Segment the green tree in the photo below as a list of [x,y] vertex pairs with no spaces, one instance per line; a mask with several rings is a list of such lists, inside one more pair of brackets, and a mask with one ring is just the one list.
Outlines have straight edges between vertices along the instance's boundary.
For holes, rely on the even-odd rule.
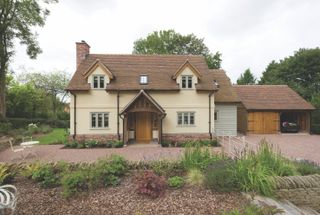
[[134,54],[176,54],[185,55],[189,54],[196,55],[201,55],[205,56],[208,67],[212,69],[216,69],[220,68],[221,64],[221,55],[218,51],[215,54],[211,53],[208,47],[203,43],[204,39],[197,38],[194,34],[182,35],[178,33],[173,30],[162,30],[160,31],[155,31],[147,36],[145,39],[142,38],[135,41],[133,51]]
[[7,116],[10,117],[32,118],[41,117],[41,118],[45,117],[45,118],[49,116],[50,102],[44,91],[35,87],[31,84],[21,84],[14,80],[10,82],[10,85],[8,85],[6,105],[7,109]]
[[64,103],[65,99],[68,95],[65,90],[65,89],[67,85],[70,80],[70,75],[64,71],[52,71],[54,72],[44,73],[27,73],[23,75],[20,79],[23,83],[31,84],[36,87],[36,88],[41,89],[49,96],[51,103],[52,111],[54,118],[55,116],[56,118],[58,109],[61,108]]
[[252,73],[251,72],[249,68],[247,69],[246,69],[244,73],[240,75],[240,76],[237,80],[237,84],[240,85],[251,85],[256,83],[256,79]]
[[309,101],[316,106],[320,107],[320,48],[315,48],[313,49],[301,49],[295,52],[293,56],[286,57],[278,62],[273,61],[269,64],[264,72],[259,84],[287,84],[296,91],[304,98]]
[[[26,51],[30,58],[35,59],[40,52],[41,54],[41,50],[36,39],[36,34],[37,33],[33,32],[34,27],[40,26],[44,26],[46,17],[47,17],[50,11],[42,7],[38,0],[0,0],[0,115],[4,117],[6,116],[5,94],[6,84],[6,75],[8,68],[8,64],[14,53],[14,42],[18,40],[23,45],[27,45]],[[45,3],[57,2],[57,0],[43,0],[44,4]]]

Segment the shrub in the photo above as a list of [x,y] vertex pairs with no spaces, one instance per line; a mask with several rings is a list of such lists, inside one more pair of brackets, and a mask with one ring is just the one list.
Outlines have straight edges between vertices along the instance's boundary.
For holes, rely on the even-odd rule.
[[70,147],[71,148],[75,148],[79,145],[78,144],[74,139],[72,142],[71,140]]
[[69,121],[69,120],[48,119],[38,118],[31,119],[23,118],[6,118],[7,121],[11,123],[13,128],[17,129],[18,128],[24,128],[28,126],[28,125],[32,123],[37,124],[45,124],[55,128],[68,128],[70,124]]
[[9,170],[9,168],[4,164],[0,164],[0,185],[2,185],[7,179],[10,175]]
[[208,188],[221,192],[227,192],[237,190],[237,186],[236,181],[233,174],[233,170],[235,163],[233,160],[222,160],[214,163],[210,165],[206,171],[205,178],[205,184]]
[[179,175],[184,174],[182,173],[186,171],[185,170],[181,163],[182,162],[176,161],[158,160],[150,162],[149,161],[150,166],[148,168],[153,170],[157,175],[164,176],[170,176]]
[[81,149],[86,148],[86,146],[85,142],[78,142],[76,148]]
[[210,153],[208,148],[202,148],[199,143],[195,147],[191,147],[189,146],[185,149],[182,161],[183,166],[187,169],[191,169],[195,168],[203,170],[207,168],[209,164],[210,164],[215,161],[219,160],[222,158],[218,155],[214,155],[211,153]]
[[169,147],[171,143],[169,140],[162,140],[161,142],[161,146],[164,147]]
[[112,147],[117,148],[122,148],[124,145],[123,141],[118,140],[114,140],[113,142],[112,140]]
[[166,185],[164,177],[156,175],[153,171],[147,170],[149,171],[145,171],[144,173],[137,177],[138,185],[137,192],[140,194],[145,195],[152,198],[156,198],[164,194],[166,187]]
[[88,190],[87,175],[88,175],[86,171],[84,170],[79,170],[77,171],[65,174],[62,178],[61,182],[63,191],[63,196],[65,197],[69,197],[78,193],[81,192]]
[[37,124],[30,123],[27,127],[27,131],[29,136],[34,135],[32,134],[37,134],[41,132],[41,130],[37,125]]
[[48,125],[41,125],[40,128],[41,133],[47,134],[48,133],[52,132],[53,130],[53,128]]
[[105,147],[108,148],[112,148],[112,142],[108,141],[107,143],[106,141]]
[[85,143],[85,147],[88,148],[93,148],[97,146],[98,146],[98,142],[94,140],[90,140],[86,142]]
[[187,174],[187,181],[189,184],[199,186],[203,184],[204,180],[204,176],[202,172],[198,169],[190,169]]
[[93,174],[96,179],[92,182],[93,186],[96,186],[93,184],[98,184],[100,180],[105,186],[113,185],[114,186],[120,184],[120,177],[124,175],[128,170],[128,166],[127,162],[123,157],[116,155],[112,155],[110,158],[104,159],[99,160],[92,171],[92,176]]
[[21,172],[21,175],[30,179],[31,179],[34,172],[39,171],[40,168],[42,164],[39,162],[34,162],[36,163],[29,164],[25,166]]
[[54,167],[50,164],[43,164],[33,171],[31,178],[36,181],[39,182],[41,186],[46,188],[49,187],[54,187],[60,184],[58,175],[55,171]]
[[303,175],[320,174],[320,166],[317,164],[311,161],[305,160],[301,160],[303,161],[295,161],[294,164],[297,169],[298,172],[302,175]]
[[175,177],[171,177],[167,180],[167,184],[171,187],[176,188],[180,188],[184,186],[185,182],[183,178],[178,176],[173,176]]
[[241,191],[250,192],[257,192],[263,195],[267,196],[271,196],[275,187],[275,183],[272,177],[273,173],[271,169],[264,165],[260,162],[256,160],[254,156],[250,155],[236,161],[236,164],[232,170],[234,174],[234,178],[236,179],[237,187],[239,187]]
[[256,160],[264,166],[272,171],[272,173],[278,176],[288,176],[297,175],[298,173],[295,166],[294,166],[292,162],[285,158],[279,153],[281,152],[274,152],[276,151],[273,147],[269,145],[265,139],[263,139],[260,143],[260,147],[257,153],[256,154],[252,154],[250,155],[253,160]]
[[8,133],[12,128],[12,124],[9,122],[0,122],[0,134],[8,134]]

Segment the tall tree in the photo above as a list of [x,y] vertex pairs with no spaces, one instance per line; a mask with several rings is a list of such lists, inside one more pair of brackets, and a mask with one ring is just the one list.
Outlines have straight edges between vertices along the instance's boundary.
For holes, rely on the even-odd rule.
[[182,35],[178,33],[173,30],[163,30],[159,31],[155,31],[147,36],[145,39],[142,38],[135,41],[133,51],[134,54],[179,54],[184,55],[188,54],[197,55],[201,55],[205,56],[208,67],[212,69],[216,69],[220,68],[221,64],[221,55],[219,52],[211,53],[209,49],[204,43],[204,39],[197,38],[194,34]]
[[240,75],[240,76],[237,80],[237,84],[240,85],[251,85],[256,83],[256,79],[252,73],[251,72],[249,68],[247,69],[246,69],[244,73]]
[[52,71],[54,72],[46,73],[27,73],[20,77],[20,81],[31,84],[37,88],[44,90],[46,93],[50,98],[52,105],[52,111],[55,118],[56,116],[58,107],[63,103],[67,95],[65,89],[67,85],[70,80],[70,75],[64,71]]
[[[40,26],[40,27],[44,26],[46,17],[49,15],[49,10],[42,7],[38,0],[0,0],[0,115],[5,117],[6,113],[5,104],[6,75],[8,67],[9,62],[14,53],[14,41],[19,40],[21,45],[27,45],[26,51],[31,59],[35,59],[40,52],[41,54],[41,50],[38,43],[36,37],[36,33],[31,30],[35,27]],[[44,3],[49,3],[56,2],[59,0],[43,0]]]
[[286,57],[278,62],[273,61],[269,64],[264,72],[259,84],[286,84],[295,90],[303,97],[307,100],[314,104],[315,106],[320,107],[320,48],[315,48],[313,49],[301,49],[295,52],[293,56]]

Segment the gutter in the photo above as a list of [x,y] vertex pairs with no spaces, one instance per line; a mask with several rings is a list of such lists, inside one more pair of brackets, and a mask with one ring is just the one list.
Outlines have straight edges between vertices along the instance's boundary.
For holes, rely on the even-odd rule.
[[119,132],[120,128],[120,124],[119,119],[120,116],[119,111],[120,113],[119,104],[120,94],[118,90],[117,95],[117,137],[119,141],[120,139],[120,133]]
[[77,118],[76,111],[76,99],[77,97],[75,96],[77,95],[71,92],[69,93],[72,94],[74,98],[74,123],[73,121],[74,125],[73,140],[75,140],[77,132],[76,125],[77,127],[77,123],[76,116]]
[[209,132],[210,140],[212,140],[212,134],[211,127],[212,127],[211,124],[211,120],[212,122],[211,117],[211,97],[214,93],[214,91],[212,92],[208,95],[209,99]]
[[163,137],[163,119],[165,118],[166,114],[162,114],[160,120],[160,132],[161,134],[159,138],[159,144],[161,145]]
[[[124,117],[123,116],[119,114],[118,116],[118,120],[119,120],[119,116],[122,120],[122,129],[123,127],[122,132],[123,130],[122,135],[122,140],[125,145],[126,143],[124,141],[124,126],[125,128],[124,123]],[[118,138],[120,138],[120,133],[118,133]]]

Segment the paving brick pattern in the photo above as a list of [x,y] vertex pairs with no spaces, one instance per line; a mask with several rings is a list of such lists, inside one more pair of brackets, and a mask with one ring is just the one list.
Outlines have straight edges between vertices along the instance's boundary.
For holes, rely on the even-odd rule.
[[313,161],[320,164],[320,135],[298,134],[278,134],[276,135],[250,135],[246,136],[246,141],[253,143],[258,143],[261,139],[265,138],[268,142],[272,144],[280,150],[283,155],[292,159],[304,159],[308,160]]

